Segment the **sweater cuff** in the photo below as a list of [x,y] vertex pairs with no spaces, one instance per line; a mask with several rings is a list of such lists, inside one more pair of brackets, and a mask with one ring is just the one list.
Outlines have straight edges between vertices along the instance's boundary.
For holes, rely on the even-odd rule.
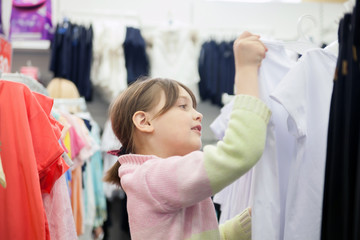
[[237,109],[241,109],[251,111],[255,113],[261,117],[267,123],[268,123],[271,116],[271,112],[265,103],[260,99],[256,97],[248,95],[241,95],[241,94],[235,96],[233,110]]
[[241,239],[247,239],[251,240],[251,218],[249,210],[249,207],[242,212],[242,213],[235,217],[238,219],[239,223],[239,231],[243,233],[240,235],[244,237]]
[[247,208],[240,214],[220,225],[219,228],[222,240],[251,240],[251,218],[249,210],[249,208]]

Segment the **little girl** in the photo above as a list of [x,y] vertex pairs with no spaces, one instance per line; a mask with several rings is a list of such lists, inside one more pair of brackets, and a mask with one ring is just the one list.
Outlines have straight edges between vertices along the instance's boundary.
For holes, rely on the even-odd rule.
[[201,128],[202,115],[196,111],[196,100],[192,92],[184,85],[173,80],[163,79],[151,79],[136,81],[113,102],[110,113],[113,131],[122,144],[122,148],[117,152],[119,156],[118,162],[108,171],[104,180],[121,186],[128,196],[127,207],[132,240],[173,240],[194,239],[201,240],[224,239],[251,239],[251,217],[248,209],[224,224],[218,226],[214,206],[210,197],[247,172],[261,157],[264,147],[267,123],[271,114],[266,105],[258,98],[258,87],[257,72],[267,49],[256,35],[245,32],[234,42],[235,67],[236,65],[235,84],[237,94],[226,134],[223,141],[218,142],[217,146],[207,146],[201,151]]

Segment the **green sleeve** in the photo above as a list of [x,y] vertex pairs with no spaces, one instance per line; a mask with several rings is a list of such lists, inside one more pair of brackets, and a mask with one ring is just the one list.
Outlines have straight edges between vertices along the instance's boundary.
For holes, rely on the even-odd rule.
[[221,234],[221,240],[251,240],[251,217],[249,213],[249,209],[245,209],[242,213],[227,221],[219,226],[220,236]]
[[267,106],[258,98],[246,95],[237,95],[234,100],[234,104],[226,132],[223,140],[218,142],[216,146],[210,145],[204,147],[204,161],[205,169],[209,179],[213,194],[218,192],[225,187],[240,177],[253,167],[260,158],[264,150],[267,124],[269,120],[271,113]]

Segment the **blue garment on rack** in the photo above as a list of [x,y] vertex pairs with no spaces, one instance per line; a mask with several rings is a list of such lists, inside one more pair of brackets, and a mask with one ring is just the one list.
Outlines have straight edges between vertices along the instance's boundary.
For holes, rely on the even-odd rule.
[[[106,200],[105,194],[103,188],[103,184],[102,180],[103,176],[103,171],[102,154],[100,150],[98,150],[90,157],[90,161],[87,162],[86,166],[83,170],[84,196],[84,209],[91,211],[93,206],[88,204],[95,204],[95,211],[94,216],[89,212],[86,213],[85,217],[87,216],[91,218],[94,217],[94,219],[87,219],[90,220],[95,220],[92,223],[94,227],[102,226],[105,221],[107,217]],[[88,127],[90,135],[96,143],[100,145],[100,128],[96,122],[90,120],[89,124],[85,125]],[[87,180],[91,179],[91,181]]]
[[148,76],[149,72],[149,62],[148,57],[146,53],[146,45],[145,41],[142,36],[140,30],[132,27],[127,27],[125,40],[123,44],[125,59],[125,64],[127,71],[127,80],[128,84],[130,84],[142,76]]
[[92,86],[90,76],[92,60],[92,48],[93,34],[92,25],[88,28],[80,25],[73,24],[67,20],[62,23],[57,25],[55,34],[51,44],[51,51],[50,70],[54,73],[54,77],[64,78],[72,81],[76,86],[81,96],[83,96],[87,102],[92,100]]
[[222,94],[224,93],[233,94],[234,84],[235,70],[233,48],[233,41],[223,41],[219,43],[213,40],[211,40],[206,42],[202,44],[199,60],[199,68],[198,68],[200,77],[199,88],[200,96],[202,100],[206,100],[210,99],[213,104],[220,106],[222,106]]
[[223,105],[221,99],[222,99],[222,95],[223,93],[227,93],[233,96],[234,90],[235,66],[234,62],[233,45],[233,41],[227,42],[224,41],[219,44],[219,51],[220,55],[219,62],[219,74],[218,85],[215,99],[215,103],[220,106],[222,106]]

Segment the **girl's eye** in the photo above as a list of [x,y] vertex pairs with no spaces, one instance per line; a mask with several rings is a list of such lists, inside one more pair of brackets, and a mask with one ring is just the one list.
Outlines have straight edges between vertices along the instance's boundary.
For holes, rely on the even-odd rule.
[[187,105],[180,105],[179,107],[184,108],[182,109],[186,109]]

